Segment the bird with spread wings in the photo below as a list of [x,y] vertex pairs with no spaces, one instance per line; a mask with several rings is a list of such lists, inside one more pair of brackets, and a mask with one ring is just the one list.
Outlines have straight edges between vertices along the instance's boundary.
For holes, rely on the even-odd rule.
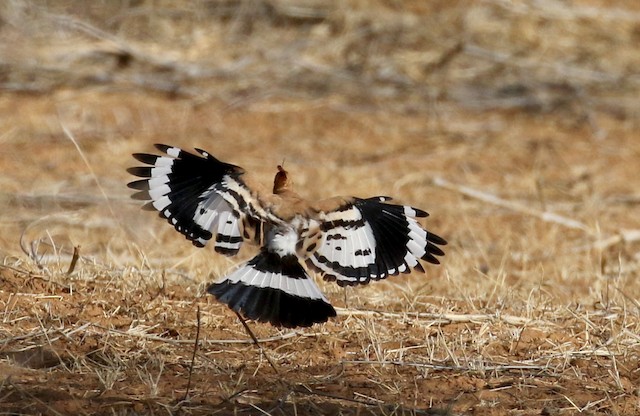
[[138,191],[132,198],[148,201],[143,208],[156,211],[197,247],[203,247],[211,241],[217,252],[229,256],[236,255],[245,241],[260,247],[257,255],[208,287],[208,292],[237,312],[251,319],[286,327],[310,326],[336,316],[335,310],[309,275],[310,269],[341,286],[363,284],[416,269],[424,272],[420,260],[439,265],[437,257],[444,254],[439,245],[446,245],[445,239],[424,229],[416,219],[429,214],[416,208],[388,203],[392,198],[382,196],[363,199],[355,197],[336,197],[315,202],[307,201],[294,192],[288,172],[280,166],[274,180],[273,192],[269,192],[253,183],[242,168],[219,160],[206,151],[196,148],[197,155],[172,146],[157,144],[156,148],[164,155],[137,153],[133,157],[148,166],[129,168],[128,172],[143,179],[130,182],[127,186]]

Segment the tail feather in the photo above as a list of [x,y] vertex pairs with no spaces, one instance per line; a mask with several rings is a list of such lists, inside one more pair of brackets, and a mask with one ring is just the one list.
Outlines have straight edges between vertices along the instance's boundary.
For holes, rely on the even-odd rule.
[[330,317],[336,316],[336,312],[294,255],[281,256],[275,253],[263,250],[262,252],[221,280],[208,287],[208,292],[215,296],[219,301],[226,304],[233,310],[242,314],[247,318],[263,322],[269,322],[275,326],[294,327],[305,327],[324,322]]

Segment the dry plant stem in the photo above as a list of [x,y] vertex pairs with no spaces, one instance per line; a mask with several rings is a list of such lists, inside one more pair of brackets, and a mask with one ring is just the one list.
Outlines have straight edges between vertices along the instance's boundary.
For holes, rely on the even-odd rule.
[[[391,317],[405,319],[424,319],[433,320],[432,324],[470,323],[487,322],[503,322],[513,325],[525,325],[534,322],[534,320],[528,318],[497,313],[495,314],[467,314],[445,313],[440,314],[416,312],[407,312],[403,313],[378,311],[372,310],[353,310],[336,307],[337,315],[362,316],[372,316]],[[544,321],[535,321],[540,323]]]
[[373,403],[369,401],[362,400],[340,396],[312,389],[306,386],[301,386],[305,388],[298,387],[291,390],[295,393],[303,395],[313,395],[327,398],[341,401],[345,401],[360,404],[367,406],[374,406],[380,403]]
[[297,387],[292,389],[291,391],[299,395],[314,396],[322,397],[331,400],[335,400],[341,402],[347,402],[361,405],[369,407],[378,407],[382,406],[392,411],[388,413],[383,412],[380,414],[415,414],[438,415],[448,415],[450,414],[448,409],[435,409],[437,408],[422,410],[420,409],[406,408],[396,404],[385,404],[385,402],[362,394],[358,395],[356,391],[356,395],[364,398],[368,400],[345,397],[313,389],[306,386],[300,386],[303,388]]
[[100,191],[112,216],[112,218],[117,219],[118,217],[115,213],[111,204],[108,197],[107,193],[102,186],[91,164],[88,160],[85,155],[75,138],[71,132],[64,123],[60,119],[60,125],[64,133],[71,142],[72,142],[83,161],[85,165],[89,171],[96,185]]
[[457,365],[450,366],[424,363],[410,362],[387,360],[343,360],[342,363],[346,364],[369,365],[385,365],[404,366],[420,368],[425,368],[444,371],[463,371],[467,372],[490,371],[515,371],[532,370],[541,371],[550,370],[549,367],[534,365],[492,365],[475,367],[471,366]]
[[[100,334],[104,332],[111,334],[119,335],[129,337],[133,337],[175,345],[191,344],[195,341],[192,340],[184,339],[178,340],[166,338],[157,335],[142,333],[138,333],[113,329],[114,328],[108,328],[91,322],[91,327],[101,330]],[[206,344],[210,345],[219,344],[241,344],[254,343],[253,340],[221,339],[219,340],[207,340]],[[259,342],[270,342],[284,340],[294,337],[299,334],[295,332],[291,332],[283,335],[260,339]]]
[[278,376],[280,374],[277,368],[270,358],[264,350],[246,322],[242,316],[236,311],[234,311],[240,321],[248,334],[249,334],[254,343],[258,348]]
[[582,230],[590,235],[594,233],[587,225],[579,221],[554,213],[546,211],[540,211],[518,203],[500,198],[495,195],[469,187],[452,183],[447,180],[440,177],[433,178],[433,184],[439,187],[460,193],[466,196],[473,198],[498,206],[539,218],[543,221],[555,223],[569,228]]
[[72,258],[68,269],[65,275],[69,276],[74,270],[76,266],[79,256],[79,252],[80,246],[78,245],[79,246],[74,246]]
[[193,351],[191,362],[189,370],[189,374],[187,387],[182,401],[187,400],[189,393],[191,384],[194,365],[197,351],[199,342],[200,329],[201,325],[201,318],[200,307],[198,304],[197,309],[197,323],[196,334]]
[[635,242],[640,241],[640,229],[633,229],[629,230],[622,230],[616,235],[594,242],[594,243],[578,247],[575,250],[575,252],[579,252],[591,250],[591,249],[602,250],[620,243],[626,243],[626,244]]

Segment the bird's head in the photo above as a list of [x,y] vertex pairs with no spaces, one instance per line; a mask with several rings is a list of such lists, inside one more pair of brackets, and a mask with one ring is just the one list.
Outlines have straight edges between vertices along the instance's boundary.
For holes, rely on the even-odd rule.
[[278,194],[288,190],[292,190],[293,182],[289,179],[288,172],[280,165],[277,166],[278,171],[274,179],[274,183],[273,192],[274,194]]

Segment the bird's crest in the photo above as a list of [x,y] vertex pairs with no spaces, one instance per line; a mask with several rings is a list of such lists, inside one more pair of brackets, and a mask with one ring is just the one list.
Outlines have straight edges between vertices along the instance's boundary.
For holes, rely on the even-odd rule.
[[275,176],[274,181],[273,193],[276,194],[282,193],[286,190],[291,190],[292,184],[293,186],[292,182],[289,178],[288,173],[281,164],[277,166],[278,171]]

